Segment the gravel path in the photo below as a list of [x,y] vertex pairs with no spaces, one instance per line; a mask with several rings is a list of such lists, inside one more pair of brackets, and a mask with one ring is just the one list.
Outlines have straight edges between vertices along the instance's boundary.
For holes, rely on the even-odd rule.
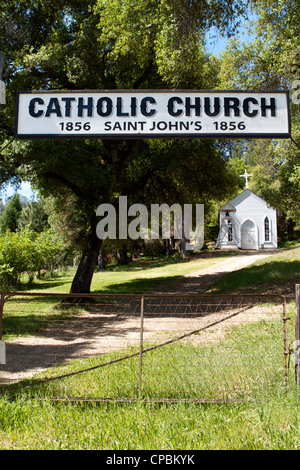
[[[109,310],[89,311],[72,316],[70,320],[60,323],[54,324],[38,335],[19,338],[6,343],[6,364],[0,366],[0,384],[12,383],[44,371],[51,366],[66,363],[76,358],[85,358],[103,354],[114,349],[119,349],[139,342],[140,334],[140,322],[139,315],[123,314]],[[163,283],[155,290],[149,293],[172,293],[170,294],[204,293],[215,280],[225,274],[242,268],[249,265],[258,260],[271,256],[272,252],[239,252],[239,254],[223,259],[212,266],[185,276],[175,281]],[[148,340],[151,336],[176,328],[177,323],[181,334],[184,326],[185,330],[193,330],[195,318],[173,318],[168,315],[154,316],[152,320],[147,320],[144,337]],[[213,319],[210,314],[208,321],[208,316],[204,316],[202,321],[204,325]],[[199,317],[198,319],[197,328],[199,327]]]
[[164,283],[155,290],[153,290],[153,293],[173,293],[198,294],[205,293],[214,282],[225,274],[241,269],[255,262],[270,256],[275,253],[272,251],[263,251],[259,252],[249,251],[239,251],[237,255],[222,260],[211,266],[184,276],[181,278],[174,281],[169,281]]

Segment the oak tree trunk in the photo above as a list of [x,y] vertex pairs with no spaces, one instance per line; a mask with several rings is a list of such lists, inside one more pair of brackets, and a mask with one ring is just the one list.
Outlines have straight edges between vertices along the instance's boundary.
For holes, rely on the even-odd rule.
[[97,237],[96,233],[96,229],[91,229],[86,242],[86,246],[82,253],[78,268],[72,283],[70,293],[90,293],[90,288],[95,268],[97,264],[100,248],[101,248],[102,240]]

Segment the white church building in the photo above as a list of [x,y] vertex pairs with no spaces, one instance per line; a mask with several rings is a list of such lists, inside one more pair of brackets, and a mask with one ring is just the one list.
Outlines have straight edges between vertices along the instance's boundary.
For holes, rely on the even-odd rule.
[[219,209],[219,221],[220,227],[217,241],[216,248],[227,249],[242,249],[246,250],[277,249],[277,226],[276,209],[271,207],[260,197],[248,189],[248,177],[253,175],[248,175],[245,169],[245,175],[240,175],[246,178],[246,189],[240,194]]

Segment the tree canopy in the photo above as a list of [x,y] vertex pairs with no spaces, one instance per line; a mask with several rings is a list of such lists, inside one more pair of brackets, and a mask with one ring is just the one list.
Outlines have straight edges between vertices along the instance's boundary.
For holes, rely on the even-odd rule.
[[256,33],[254,39],[249,42],[243,42],[238,38],[233,38],[221,58],[219,88],[270,90],[274,89],[291,90],[290,96],[292,140],[248,141],[243,151],[240,155],[254,166],[253,188],[272,205],[285,213],[297,223],[300,224],[300,130],[300,114],[299,101],[294,99],[294,95],[298,96],[300,85],[300,51],[299,38],[300,34],[299,13],[299,0],[278,1],[260,0],[253,0],[252,4],[255,12],[255,18],[249,27]]
[[[165,88],[173,87],[190,88],[216,88],[218,62],[205,53],[203,46],[205,30],[214,24],[224,31],[230,31],[244,8],[242,1],[186,2],[182,0],[113,1],[95,0],[20,0],[13,2],[4,1],[0,15],[0,48],[7,53],[5,73],[8,95],[7,106],[0,110],[4,124],[1,129],[3,142],[12,135],[16,91],[38,89],[68,89]],[[154,199],[184,201],[189,193],[200,198],[219,194],[221,178],[225,188],[227,175],[222,151],[214,141],[165,142],[125,140],[115,141],[106,140],[54,141],[38,141],[16,142],[1,153],[1,184],[13,180],[28,179],[44,196],[51,195],[57,199],[57,206],[68,219],[76,234],[81,233],[80,242],[83,249],[83,256],[73,283],[72,292],[88,292],[101,243],[96,236],[96,207],[104,201],[114,203],[119,195],[126,194],[132,202],[141,196],[148,204]],[[68,200],[69,214],[65,212],[64,201]]]

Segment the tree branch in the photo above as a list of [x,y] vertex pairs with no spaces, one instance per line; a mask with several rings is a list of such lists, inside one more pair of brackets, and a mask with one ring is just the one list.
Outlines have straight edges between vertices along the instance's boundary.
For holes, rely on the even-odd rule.
[[154,62],[153,55],[148,61],[147,65],[144,71],[140,77],[133,83],[133,89],[135,89],[139,88],[142,83],[147,79],[150,74],[151,73]]
[[92,198],[86,193],[80,189],[77,185],[70,181],[66,178],[54,172],[46,172],[44,175],[45,178],[48,178],[57,181],[72,191],[78,198],[82,199],[87,202],[92,203],[96,201]]

